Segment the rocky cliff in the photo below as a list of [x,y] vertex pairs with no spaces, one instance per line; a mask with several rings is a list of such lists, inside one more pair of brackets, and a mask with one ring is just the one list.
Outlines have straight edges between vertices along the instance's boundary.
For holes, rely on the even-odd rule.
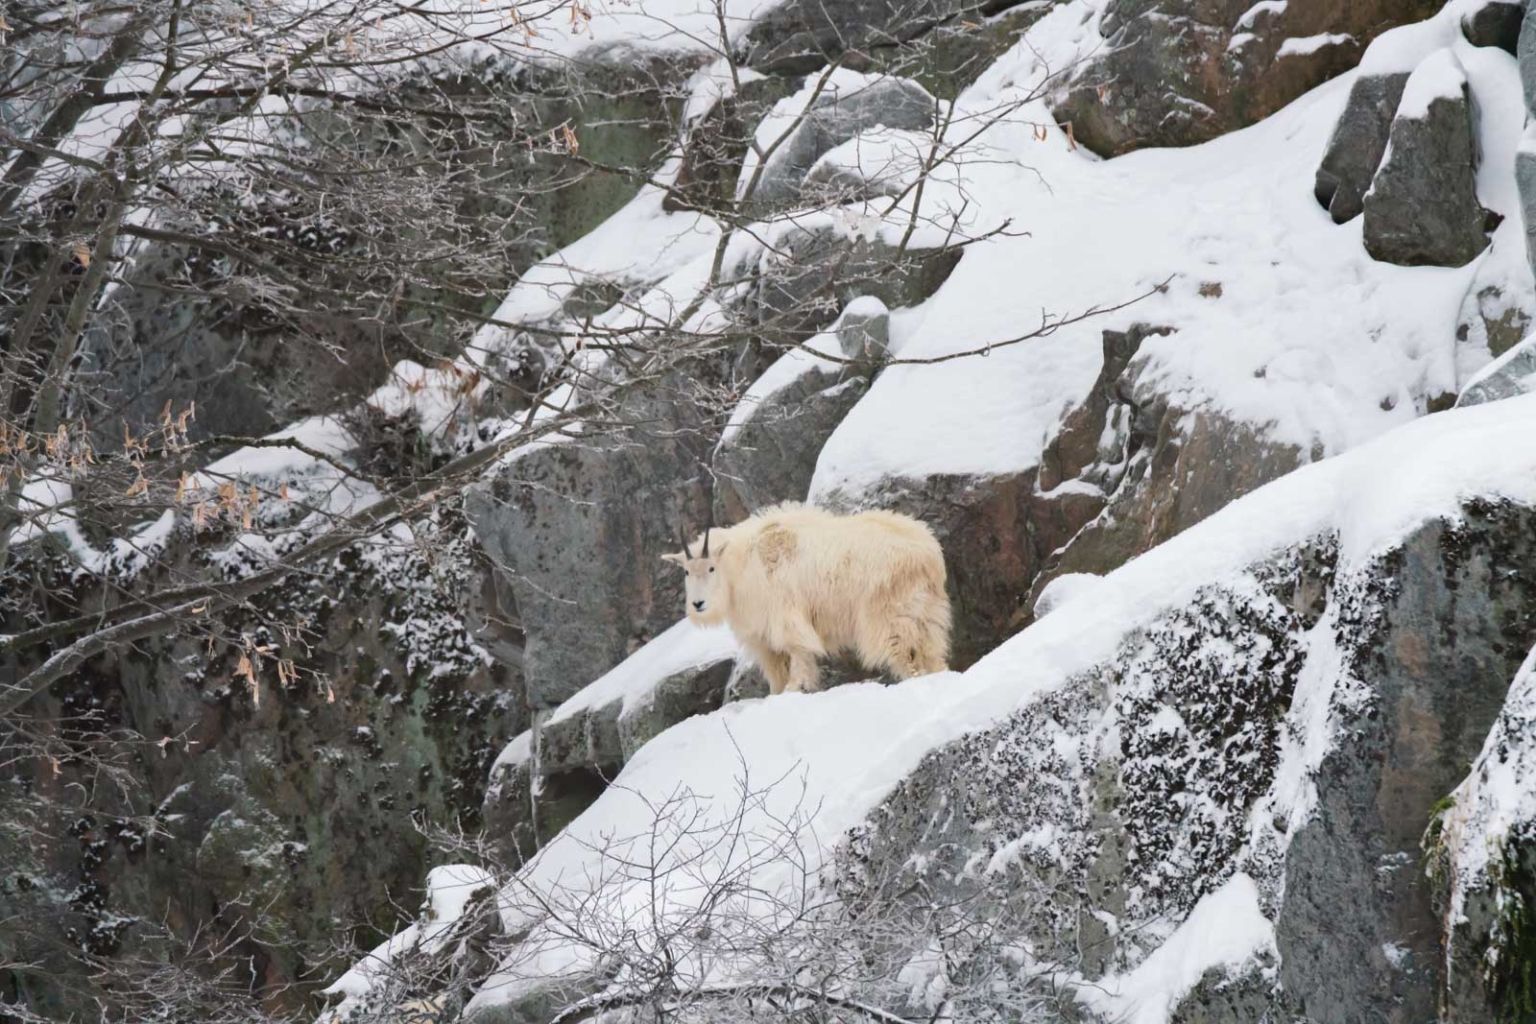
[[[334,1019],[482,1020],[623,1019],[665,995],[677,1019],[792,1018],[815,952],[845,965],[837,995],[902,1020],[1517,1021],[1531,1010],[1530,654],[1536,643],[1536,387],[1531,340],[1536,183],[1525,138],[1536,37],[1520,3],[1070,3],[785,5],[732,13],[731,60],[667,31],[626,29],[581,56],[593,88],[529,78],[530,116],[572,122],[596,171],[574,191],[543,197],[549,237],[510,258],[494,323],[429,367],[375,345],[339,400],[271,406],[258,377],[287,358],[279,346],[205,392],[191,372],[142,391],[145,409],[193,395],[225,416],[206,429],[283,430],[326,458],[248,447],[200,471],[294,496],[207,527],[177,513],[114,544],[67,522],[32,538],[3,576],[6,631],[203,574],[237,584],[321,528],[304,510],[366,508],[368,467],[417,460],[423,473],[538,422],[523,393],[483,382],[577,366],[568,401],[623,384],[603,423],[511,449],[415,525],[358,542],[245,609],[249,649],[216,654],[188,629],[97,656],[26,710],[66,742],[74,717],[133,736],[131,786],[104,801],[107,816],[59,817],[70,792],[98,783],[70,759],[7,782],[39,817],[4,832],[0,902],[57,926],[0,940],[0,961],[64,962],[75,947],[106,958],[165,957],[176,939],[218,928],[268,1010],[312,1012],[330,985]],[[956,616],[953,674],[885,686],[837,664],[828,693],[768,698],[731,637],[679,624],[681,584],[660,561],[678,536],[783,500],[902,509],[930,522],[943,544]],[[681,310],[712,343],[657,377],[633,378],[603,339]],[[617,869],[679,799],[700,825],[640,874],[680,882],[635,939],[636,879]],[[845,909],[769,925],[749,907],[700,923],[700,891],[738,897],[743,877],[778,911],[809,894]],[[275,687],[247,672],[272,620],[288,622],[309,651]],[[62,1019],[90,999],[19,971],[0,992]],[[197,366],[228,363],[239,341],[204,323],[186,337]],[[426,878],[426,915],[347,973],[343,941],[370,948],[393,933]],[[147,292],[139,331],[183,334]],[[507,188],[542,194],[538,168],[517,166]],[[477,864],[445,869],[444,829]],[[452,885],[501,893],[495,904],[445,897]],[[377,964],[429,962],[403,983]]]

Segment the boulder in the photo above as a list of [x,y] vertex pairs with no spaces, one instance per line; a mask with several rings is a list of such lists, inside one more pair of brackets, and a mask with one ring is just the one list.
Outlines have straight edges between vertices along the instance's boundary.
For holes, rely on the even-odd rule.
[[1145,363],[1134,358],[1147,339],[1172,334],[1170,328],[1135,325],[1126,332],[1104,331],[1105,363],[1085,405],[1068,414],[1042,455],[1041,488],[1049,493],[1098,495],[1098,507],[1093,516],[1047,552],[1011,625],[1019,629],[1033,621],[1045,589],[1059,576],[1081,573],[1105,574],[1204,519],[1235,499],[1297,468],[1307,457],[1298,448],[1269,439],[1262,429],[1239,423],[1208,407],[1189,408],[1143,378]]
[[1524,0],[1489,0],[1480,6],[1465,13],[1461,21],[1461,27],[1464,37],[1475,46],[1500,48],[1513,55],[1517,54],[1518,44],[1526,7]]
[[1291,0],[1287,3],[1212,3],[1207,0],[1109,0],[1099,24],[1104,43],[1062,82],[1050,99],[1056,120],[1072,125],[1077,140],[1099,155],[1112,156],[1148,146],[1184,146],[1197,144],[1261,120],[1323,82],[1356,66],[1365,47],[1383,31],[1428,17],[1441,8],[1443,0]]
[[1464,266],[1488,246],[1487,232],[1498,222],[1477,200],[1476,169],[1479,158],[1476,109],[1463,68],[1450,50],[1440,50],[1425,59],[1411,75],[1392,126],[1388,151],[1364,199],[1364,241],[1372,258],[1401,265]]
[[635,696],[630,704],[622,710],[616,721],[624,761],[628,760],[648,741],[684,719],[716,710],[723,703],[726,686],[735,664],[734,659],[724,658],[702,666],[697,666],[673,673],[656,682],[654,686]]
[[1329,142],[1316,176],[1314,194],[1336,223],[1343,223],[1364,212],[1363,200],[1386,150],[1396,110],[1409,76],[1408,71],[1393,74],[1363,75],[1356,80]]
[[1131,409],[1123,397],[1122,382],[1131,361],[1146,338],[1174,334],[1171,327],[1136,324],[1125,331],[1107,330],[1102,332],[1103,359],[1099,373],[1086,400],[1065,416],[1042,454],[1039,486],[1042,491],[1051,491],[1067,481],[1083,478],[1088,472],[1093,483],[1106,493],[1112,492],[1120,481],[1114,471],[1128,462],[1124,446]]
[[1536,334],[1509,350],[1488,366],[1464,386],[1456,401],[1456,407],[1465,407],[1536,392]]

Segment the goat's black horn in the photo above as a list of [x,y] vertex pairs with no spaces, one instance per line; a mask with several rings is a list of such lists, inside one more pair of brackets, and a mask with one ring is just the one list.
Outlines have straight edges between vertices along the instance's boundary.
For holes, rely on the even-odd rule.
[[702,557],[709,558],[709,543],[710,529],[707,525],[704,535],[702,553]]
[[682,551],[686,559],[693,557],[689,551],[685,532],[679,527],[679,537],[682,547]]

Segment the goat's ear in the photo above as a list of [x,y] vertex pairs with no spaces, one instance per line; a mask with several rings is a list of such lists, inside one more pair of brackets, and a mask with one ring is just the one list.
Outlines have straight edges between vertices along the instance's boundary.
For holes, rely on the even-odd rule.
[[714,556],[717,557],[727,549],[728,542],[722,542],[715,548]]
[[662,560],[682,567],[685,563],[685,559],[683,555],[679,553],[667,553],[660,556]]

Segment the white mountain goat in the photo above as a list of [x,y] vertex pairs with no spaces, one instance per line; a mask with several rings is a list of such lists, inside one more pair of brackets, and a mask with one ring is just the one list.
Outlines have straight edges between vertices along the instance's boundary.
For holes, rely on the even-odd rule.
[[771,693],[819,689],[818,657],[849,648],[872,670],[887,669],[899,679],[946,670],[951,620],[942,550],[928,526],[910,517],[887,511],[869,511],[843,516],[793,503],[770,507],[732,527],[705,530],[694,555],[684,537],[682,553],[661,556],[685,569],[686,614],[699,625],[726,623],[769,680]]

